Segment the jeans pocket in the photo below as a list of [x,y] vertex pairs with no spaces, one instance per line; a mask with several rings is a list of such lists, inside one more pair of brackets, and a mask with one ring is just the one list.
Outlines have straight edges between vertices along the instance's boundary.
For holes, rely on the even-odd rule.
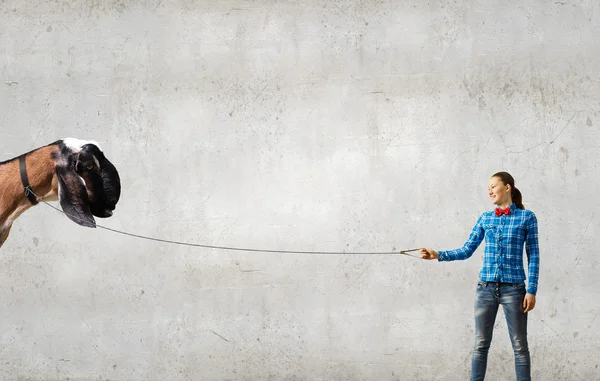
[[526,293],[526,287],[524,282],[521,283],[513,284],[512,289],[520,295],[524,296]]

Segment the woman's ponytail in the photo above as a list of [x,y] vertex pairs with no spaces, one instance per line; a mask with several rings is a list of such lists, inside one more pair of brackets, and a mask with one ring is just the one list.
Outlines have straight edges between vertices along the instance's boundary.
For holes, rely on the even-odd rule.
[[525,208],[522,203],[522,196],[520,190],[513,186],[511,192],[511,196],[512,200],[516,205],[519,209],[525,209]]

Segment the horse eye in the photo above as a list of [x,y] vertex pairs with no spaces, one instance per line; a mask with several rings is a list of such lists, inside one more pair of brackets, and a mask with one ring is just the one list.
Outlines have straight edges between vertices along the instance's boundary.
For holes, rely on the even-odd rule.
[[92,170],[94,166],[93,164],[88,164],[86,167],[87,170]]

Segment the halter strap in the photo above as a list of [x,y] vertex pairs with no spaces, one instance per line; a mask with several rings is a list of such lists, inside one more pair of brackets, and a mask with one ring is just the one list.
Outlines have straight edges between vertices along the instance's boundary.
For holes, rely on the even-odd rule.
[[20,171],[20,172],[22,183],[24,187],[25,193],[32,205],[36,205],[38,202],[35,196],[30,188],[30,185],[27,176],[25,158],[25,154],[24,154],[19,157]]

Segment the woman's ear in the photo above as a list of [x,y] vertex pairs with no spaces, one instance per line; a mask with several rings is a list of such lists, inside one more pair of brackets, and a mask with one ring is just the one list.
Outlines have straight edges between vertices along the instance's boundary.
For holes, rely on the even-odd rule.
[[58,195],[60,204],[67,217],[81,226],[96,228],[95,220],[90,210],[89,202],[86,189],[83,180],[73,171],[61,166],[57,166],[56,170],[58,181]]

